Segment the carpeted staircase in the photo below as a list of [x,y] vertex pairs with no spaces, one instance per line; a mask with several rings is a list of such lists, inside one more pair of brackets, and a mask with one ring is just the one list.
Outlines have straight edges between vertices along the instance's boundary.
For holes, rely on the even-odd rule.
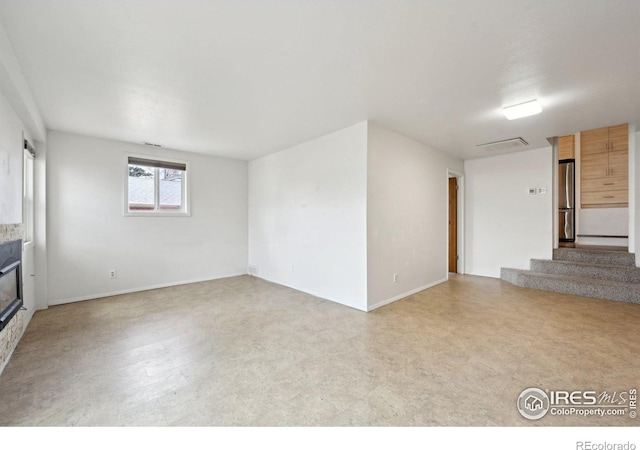
[[640,268],[635,266],[635,254],[617,251],[565,248],[561,248],[553,250],[553,260],[531,259],[530,270],[501,268],[501,279],[522,287],[627,302],[640,304]]

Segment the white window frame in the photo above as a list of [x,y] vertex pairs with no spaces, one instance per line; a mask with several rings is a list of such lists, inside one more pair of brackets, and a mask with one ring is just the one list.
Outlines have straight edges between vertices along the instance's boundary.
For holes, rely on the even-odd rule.
[[23,149],[23,219],[24,235],[23,248],[26,249],[33,247],[34,243],[34,215],[35,209],[34,200],[35,188],[34,190],[35,178],[35,158],[29,149]]
[[[124,216],[137,217],[187,217],[191,215],[190,206],[190,165],[189,161],[165,157],[159,157],[154,155],[138,154],[125,154],[124,163]],[[129,211],[129,158],[135,158],[172,163],[184,164],[186,168],[181,184],[182,196],[182,207],[179,211],[172,212],[165,210],[160,210],[157,208],[159,198],[158,183],[155,184],[154,200],[156,204],[156,208],[152,210],[142,211]],[[158,169],[156,169],[155,179],[158,180],[157,173]]]

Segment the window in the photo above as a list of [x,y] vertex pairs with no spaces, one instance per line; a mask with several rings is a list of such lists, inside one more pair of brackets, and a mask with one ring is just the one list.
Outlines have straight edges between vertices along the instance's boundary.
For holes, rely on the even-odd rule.
[[188,215],[187,200],[187,163],[170,160],[159,160],[141,157],[129,156],[127,160],[126,210],[125,215]]
[[27,246],[33,244],[34,228],[34,158],[33,147],[25,140],[25,147],[23,155],[23,216],[24,238],[24,245]]

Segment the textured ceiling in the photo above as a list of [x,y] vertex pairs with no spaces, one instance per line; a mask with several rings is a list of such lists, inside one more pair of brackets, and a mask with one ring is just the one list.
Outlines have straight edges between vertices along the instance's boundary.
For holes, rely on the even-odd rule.
[[[0,0],[0,18],[48,128],[132,142],[147,141],[178,149],[250,160],[369,118],[442,151],[466,158],[489,155],[474,145],[521,136],[534,148],[548,145],[545,138],[621,122],[640,122],[640,1],[625,0],[500,1],[306,0],[150,1],[138,0]],[[541,115],[507,122],[500,108],[538,97],[544,109]]]

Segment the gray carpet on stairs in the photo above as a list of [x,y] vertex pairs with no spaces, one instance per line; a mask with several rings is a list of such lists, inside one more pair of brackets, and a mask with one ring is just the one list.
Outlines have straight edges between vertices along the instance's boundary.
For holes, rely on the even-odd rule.
[[635,255],[631,253],[616,251],[593,250],[566,248],[553,249],[553,260],[557,260],[577,262],[582,262],[595,264],[612,265],[623,265],[635,267]]
[[501,279],[522,287],[610,300],[621,301],[640,304],[640,268],[635,266],[635,255],[630,253],[615,251],[561,248],[553,250],[553,260],[531,259],[531,270],[501,268]]

